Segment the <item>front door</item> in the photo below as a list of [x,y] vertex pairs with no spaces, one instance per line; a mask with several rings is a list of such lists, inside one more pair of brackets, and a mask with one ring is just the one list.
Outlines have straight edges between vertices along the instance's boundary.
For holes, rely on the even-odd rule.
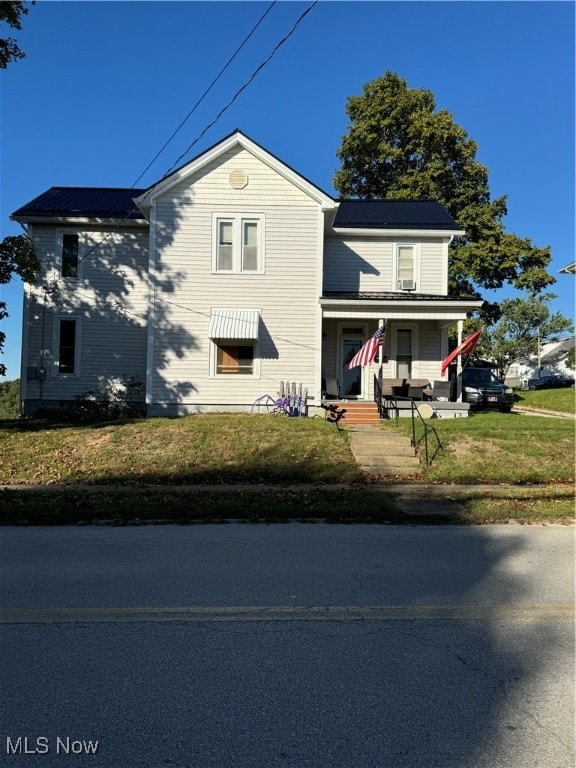
[[363,337],[343,337],[341,339],[341,358],[340,397],[347,399],[363,398],[363,367],[356,367],[350,370],[346,367],[363,345]]

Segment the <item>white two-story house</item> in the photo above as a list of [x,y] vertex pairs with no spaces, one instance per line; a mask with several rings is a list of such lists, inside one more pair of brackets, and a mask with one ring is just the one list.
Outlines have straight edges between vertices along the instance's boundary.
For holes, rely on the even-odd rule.
[[[131,376],[141,381],[148,415],[173,415],[221,410],[247,410],[262,394],[276,395],[281,381],[297,382],[307,389],[310,409],[320,405],[326,380],[337,380],[340,396],[349,399],[373,399],[375,376],[439,380],[441,360],[448,354],[448,329],[482,304],[477,300],[448,296],[448,246],[453,237],[463,234],[448,212],[435,201],[337,201],[238,130],[147,190],[53,187],[11,215],[27,229],[43,265],[36,285],[25,287],[22,369],[22,396],[27,414],[44,407],[64,407],[78,396]],[[348,371],[346,362],[385,320],[387,330],[382,350],[372,365]]]

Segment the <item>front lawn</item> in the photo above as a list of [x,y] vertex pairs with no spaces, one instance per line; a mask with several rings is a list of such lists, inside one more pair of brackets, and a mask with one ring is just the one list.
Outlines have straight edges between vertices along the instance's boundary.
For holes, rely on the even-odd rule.
[[[432,419],[427,423],[437,431],[444,450],[437,453],[431,466],[422,468],[427,481],[435,483],[474,484],[541,484],[574,482],[575,429],[573,421],[516,414],[503,414],[496,412],[477,412],[464,419]],[[397,429],[407,435],[411,434],[411,420],[406,418],[398,420],[398,426],[392,421],[385,424],[388,429]],[[429,443],[433,453],[434,443],[433,437]],[[418,438],[423,430],[418,426]]]
[[517,405],[536,409],[540,409],[574,414],[576,410],[576,390],[573,388],[557,388],[559,389],[530,390],[526,391],[522,390],[516,392],[516,401]]
[[[433,419],[429,423],[436,428],[446,450],[438,452],[431,467],[424,467],[416,481],[440,484],[506,484],[505,493],[486,495],[482,490],[455,488],[450,494],[461,507],[456,515],[440,501],[437,514],[424,518],[401,510],[391,493],[369,485],[356,466],[346,437],[321,418],[300,419],[280,416],[202,415],[176,419],[154,419],[81,426],[35,421],[0,422],[0,483],[9,487],[0,492],[0,524],[68,524],[107,521],[121,525],[166,520],[184,522],[239,520],[251,521],[324,520],[333,522],[412,523],[448,522],[469,524],[511,520],[569,522],[573,516],[573,494],[571,485],[574,474],[574,423],[565,420],[496,413],[477,413],[466,419]],[[400,419],[398,427],[391,421],[381,427],[411,434],[410,419]],[[225,489],[228,483],[246,483],[247,487]],[[40,490],[11,488],[18,485],[40,486]],[[96,484],[116,487],[95,489]]]
[[338,434],[334,426],[321,419],[300,419],[281,416],[231,415],[211,414],[172,419],[142,419],[128,422],[77,426],[34,421],[0,422],[0,484],[109,484],[160,483],[164,484],[279,483],[353,483],[362,479],[350,452],[346,438]]

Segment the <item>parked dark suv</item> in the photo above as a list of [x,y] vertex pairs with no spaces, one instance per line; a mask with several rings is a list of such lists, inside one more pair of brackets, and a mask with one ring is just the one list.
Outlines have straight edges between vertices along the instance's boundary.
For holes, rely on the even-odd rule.
[[512,389],[500,381],[489,368],[464,368],[462,372],[462,383],[463,401],[469,403],[471,407],[480,408],[497,408],[504,412],[510,412],[514,403],[514,394]]

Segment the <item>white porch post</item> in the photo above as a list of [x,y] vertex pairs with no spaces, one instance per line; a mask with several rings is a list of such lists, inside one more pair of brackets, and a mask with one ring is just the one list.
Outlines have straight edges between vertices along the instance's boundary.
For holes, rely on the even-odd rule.
[[[383,350],[384,344],[380,344],[378,350],[378,362],[380,367],[382,366],[383,360]],[[378,328],[381,328],[384,324],[385,320],[381,317],[378,321]]]

